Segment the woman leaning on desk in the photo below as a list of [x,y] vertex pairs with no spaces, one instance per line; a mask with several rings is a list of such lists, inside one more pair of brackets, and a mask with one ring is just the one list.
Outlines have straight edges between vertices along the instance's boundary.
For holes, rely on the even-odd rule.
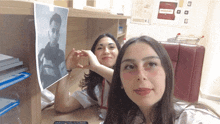
[[108,105],[108,109],[106,117],[104,124],[220,124],[220,120],[218,115],[213,111],[206,106],[201,104],[188,103],[174,99],[173,95],[174,81],[174,75],[171,61],[168,54],[164,48],[157,41],[152,38],[145,36],[140,37],[131,39],[124,44],[118,56],[115,67],[111,87],[109,92]]
[[[104,119],[107,111],[107,100],[113,73],[113,69],[112,69],[115,64],[118,53],[120,49],[120,46],[118,42],[112,35],[107,33],[108,34],[103,34],[98,37],[92,46],[91,51],[87,50],[83,50],[81,51],[73,49],[69,54],[66,60],[66,66],[70,73],[74,68],[90,69],[89,74],[85,74],[85,78],[79,83],[83,89],[82,91],[77,91],[70,95],[69,92],[69,83],[70,79],[69,75],[59,81],[57,87],[55,97],[55,110],[59,112],[69,112],[75,110],[79,108],[86,108],[92,105],[98,104],[100,107],[99,112],[100,110],[100,117]],[[83,67],[83,66],[79,64],[80,59],[85,56],[89,58],[89,65]]]

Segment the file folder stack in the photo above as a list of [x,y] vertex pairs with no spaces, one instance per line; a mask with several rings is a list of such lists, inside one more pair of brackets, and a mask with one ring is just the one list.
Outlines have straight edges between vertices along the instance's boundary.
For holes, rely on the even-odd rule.
[[20,81],[28,77],[29,77],[30,74],[25,72],[27,69],[28,68],[23,66],[23,62],[18,59],[20,58],[15,58],[11,56],[2,54],[0,54],[0,90],[1,90]]

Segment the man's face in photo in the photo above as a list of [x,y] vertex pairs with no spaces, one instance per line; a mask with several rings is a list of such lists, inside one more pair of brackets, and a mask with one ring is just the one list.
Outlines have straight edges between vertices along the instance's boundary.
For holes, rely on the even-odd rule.
[[50,25],[50,28],[48,33],[50,40],[50,45],[51,47],[55,47],[58,43],[59,38],[60,34],[59,32],[60,30],[60,23],[56,22],[57,21],[52,21]]

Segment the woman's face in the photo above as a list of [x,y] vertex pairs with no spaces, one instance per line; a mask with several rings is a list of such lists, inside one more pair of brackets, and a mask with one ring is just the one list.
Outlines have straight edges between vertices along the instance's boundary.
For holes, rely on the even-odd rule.
[[148,108],[150,107],[159,101],[162,97],[164,93],[165,89],[165,79],[166,77],[165,72],[161,64],[159,57],[152,47],[145,43],[141,42],[137,42],[137,43],[132,44],[127,48],[121,62],[120,75],[123,87],[128,97],[135,103],[140,107]]
[[104,65],[108,67],[113,67],[115,64],[118,54],[118,52],[119,52],[115,43],[111,38],[107,37],[102,37],[104,38],[100,39],[96,46],[95,51],[96,52],[94,52],[97,58],[100,63],[100,64]]

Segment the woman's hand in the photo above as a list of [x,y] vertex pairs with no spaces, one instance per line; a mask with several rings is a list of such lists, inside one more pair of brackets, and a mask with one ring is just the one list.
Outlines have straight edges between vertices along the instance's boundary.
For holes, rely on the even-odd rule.
[[81,52],[81,56],[86,57],[88,57],[89,60],[88,65],[83,66],[84,69],[89,69],[93,71],[94,71],[98,68],[97,67],[101,65],[98,60],[97,58],[91,50],[82,50]]
[[83,68],[83,64],[82,66],[79,62],[81,58],[81,54],[80,56],[81,51],[77,50],[77,51],[73,48],[72,50],[68,55],[66,59],[66,66],[67,70],[73,69],[76,68]]
[[[100,63],[97,58],[91,50],[78,50],[76,51],[73,47],[73,49],[69,54],[67,57],[66,62],[66,64],[67,70],[77,68],[88,69],[93,71],[100,75],[106,79],[110,82],[111,82],[113,73],[114,71],[113,69],[105,66],[101,64]],[[83,59],[87,59],[87,61],[83,61]]]

